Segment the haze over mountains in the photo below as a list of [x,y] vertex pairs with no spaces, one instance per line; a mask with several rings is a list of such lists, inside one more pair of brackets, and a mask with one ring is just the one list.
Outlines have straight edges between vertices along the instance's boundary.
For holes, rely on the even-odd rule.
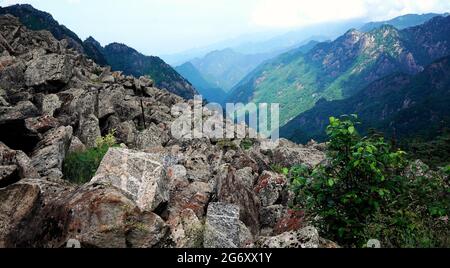
[[[333,110],[350,113],[357,108],[350,104],[362,99],[375,81],[401,72],[412,79],[423,72],[434,61],[449,55],[449,16],[432,13],[420,15],[409,14],[386,21],[365,23],[360,20],[349,20],[334,24],[321,24],[270,37],[262,34],[252,42],[244,38],[221,43],[211,46],[218,48],[207,52],[207,48],[180,55],[188,61],[173,68],[158,57],[144,55],[122,43],[113,43],[104,47],[91,36],[83,42],[74,32],[55,21],[50,14],[35,9],[29,5],[16,5],[0,9],[0,14],[10,13],[18,17],[24,25],[31,29],[38,30],[47,29],[59,40],[67,40],[69,47],[87,55],[97,63],[104,66],[109,65],[112,69],[136,76],[148,75],[155,80],[155,85],[188,99],[199,93],[209,102],[280,103],[281,111],[282,135],[298,141],[305,141],[311,138],[322,139],[327,118]],[[376,126],[388,130],[373,118],[368,118],[367,126]],[[171,61],[176,61],[176,54]],[[448,93],[442,90],[443,95]]]

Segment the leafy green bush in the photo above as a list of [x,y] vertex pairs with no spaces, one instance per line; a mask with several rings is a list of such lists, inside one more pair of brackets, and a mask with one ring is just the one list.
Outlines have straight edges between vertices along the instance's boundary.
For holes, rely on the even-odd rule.
[[96,147],[87,149],[87,150],[80,152],[74,152],[69,154],[66,158],[63,165],[63,172],[65,179],[74,183],[81,184],[85,183],[91,180],[95,174],[104,156],[111,147],[117,146],[115,136],[114,138],[115,131],[113,131],[104,137],[98,137],[96,140]]
[[330,118],[330,124],[327,129],[327,133],[330,138],[328,145],[328,164],[317,168],[311,171],[302,166],[291,168],[289,173],[296,196],[296,205],[303,207],[318,220],[316,223],[324,235],[346,247],[362,247],[371,239],[378,239],[387,247],[422,247],[449,246],[448,241],[449,228],[444,226],[438,218],[449,214],[450,204],[447,181],[435,173],[432,177],[423,175],[413,178],[404,176],[403,171],[407,164],[405,153],[399,150],[395,151],[381,136],[374,134],[362,138],[356,131],[357,116],[342,117],[342,119]]

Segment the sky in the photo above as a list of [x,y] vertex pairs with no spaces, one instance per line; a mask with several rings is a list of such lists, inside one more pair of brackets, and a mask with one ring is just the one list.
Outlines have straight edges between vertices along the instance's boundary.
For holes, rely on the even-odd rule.
[[423,13],[434,12],[439,13],[450,12],[450,0],[305,0],[0,0],[0,6],[6,6],[19,3],[28,3],[41,10],[51,13],[55,19],[72,30],[83,39],[92,36],[104,45],[113,42],[119,42],[124,43],[148,55],[161,55],[181,52],[187,50],[208,45],[229,39],[252,33],[281,32],[314,24],[353,19],[364,19],[368,21],[379,21],[410,13]]

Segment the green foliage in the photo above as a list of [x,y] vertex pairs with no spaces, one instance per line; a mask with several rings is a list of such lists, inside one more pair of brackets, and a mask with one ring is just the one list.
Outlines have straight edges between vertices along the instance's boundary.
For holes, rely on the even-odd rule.
[[356,114],[339,119],[330,117],[330,124],[326,130],[330,140],[328,146],[328,164],[318,167],[312,171],[302,166],[293,167],[288,171],[296,197],[296,205],[305,208],[314,217],[319,219],[316,223],[324,235],[344,246],[353,247],[362,247],[371,239],[379,239],[386,247],[424,247],[449,246],[448,242],[449,228],[437,218],[449,215],[450,207],[448,180],[436,173],[430,176],[416,172],[411,173],[420,175],[406,176],[403,172],[407,163],[404,151],[395,151],[381,136],[374,134],[362,138],[356,130],[357,119]]
[[441,167],[450,164],[450,130],[446,130],[444,133],[432,140],[429,140],[421,138],[412,139],[402,142],[402,144],[411,155],[415,159],[420,159],[428,165],[434,168]]
[[252,148],[254,144],[254,141],[248,138],[242,140],[240,145],[243,150],[248,150]]
[[232,140],[228,139],[219,139],[216,145],[220,148],[224,150],[237,150],[238,148],[238,146]]
[[85,183],[91,180],[95,174],[103,158],[109,149],[109,148],[117,146],[116,140],[114,136],[115,132],[114,130],[104,137],[98,137],[96,141],[96,147],[87,149],[87,150],[80,152],[73,152],[68,155],[65,160],[63,166],[63,172],[65,179],[69,181],[74,183],[81,184]]

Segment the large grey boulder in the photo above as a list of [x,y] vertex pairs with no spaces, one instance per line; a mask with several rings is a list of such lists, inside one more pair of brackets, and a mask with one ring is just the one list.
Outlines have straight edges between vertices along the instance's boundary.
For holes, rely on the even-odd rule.
[[38,86],[50,84],[67,84],[72,76],[72,66],[70,62],[69,57],[65,55],[53,54],[46,55],[42,55],[38,57],[31,60],[28,64],[27,70],[25,72],[25,81],[26,85],[30,87],[34,86]]
[[99,121],[95,115],[91,114],[85,118],[83,117],[81,118],[79,123],[80,125],[78,132],[78,136],[83,143],[84,144],[89,148],[95,147],[97,138],[101,137],[101,132],[99,124]]
[[220,203],[210,203],[207,212],[205,229],[204,236],[204,248],[238,248],[240,244],[239,234],[240,232],[239,207],[235,205]]
[[137,132],[135,144],[137,149],[139,149],[144,150],[152,147],[163,146],[168,142],[170,138],[166,131],[164,131],[160,128],[154,124],[152,123],[148,128],[141,132]]
[[324,152],[313,147],[307,147],[300,145],[294,143],[283,139],[281,139],[278,146],[272,152],[272,163],[279,165],[283,167],[291,167],[297,165],[304,165],[310,168],[314,168],[325,160],[326,156]]
[[91,183],[102,183],[114,186],[120,189],[129,195],[133,201],[135,201],[139,208],[146,211],[153,211],[159,208],[159,206],[169,200],[169,191],[166,173],[166,169],[163,165],[163,160],[160,154],[151,154],[120,148],[111,148],[104,157]]
[[38,144],[32,154],[31,159],[32,166],[36,169],[39,174],[44,177],[49,177],[59,179],[63,177],[62,170],[63,162],[69,149],[73,132],[72,127],[65,127],[63,126],[58,128],[50,130],[44,135],[43,139]]

